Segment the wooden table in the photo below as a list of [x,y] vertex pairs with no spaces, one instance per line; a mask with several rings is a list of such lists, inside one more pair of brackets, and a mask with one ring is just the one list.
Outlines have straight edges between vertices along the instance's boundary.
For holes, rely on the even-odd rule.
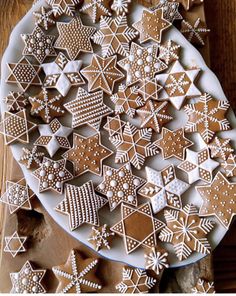
[[[236,111],[236,21],[235,17],[236,11],[236,0],[205,0],[206,19],[209,27],[212,31],[210,35],[210,45],[211,67],[218,77],[231,104]],[[236,230],[236,220],[230,230],[220,245],[218,246],[213,255],[214,261],[215,284],[218,292],[236,292],[236,237],[234,234]],[[0,59],[7,45],[9,36],[12,29],[32,5],[32,0],[1,0],[0,21]],[[6,168],[11,167],[12,159],[9,149],[5,147],[1,137],[0,142],[0,163],[9,165],[6,167],[5,165],[0,166],[0,185],[1,183],[0,193],[4,192],[5,188],[5,180],[9,178],[10,172]],[[1,236],[1,222],[3,219],[3,211],[0,210],[0,238]]]

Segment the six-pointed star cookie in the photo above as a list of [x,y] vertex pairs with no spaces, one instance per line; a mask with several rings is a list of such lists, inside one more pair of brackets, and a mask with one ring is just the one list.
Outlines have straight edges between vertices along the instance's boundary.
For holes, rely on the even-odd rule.
[[72,114],[72,128],[75,128],[85,124],[89,125],[98,131],[103,117],[104,117],[112,113],[114,111],[104,104],[103,99],[103,92],[101,91],[90,93],[83,89],[84,88],[78,87],[77,97],[75,99],[65,104],[64,105],[65,109]]
[[230,154],[228,158],[226,159],[224,163],[221,163],[221,165],[223,168],[225,172],[227,177],[232,177],[236,176],[236,154]]
[[22,179],[17,182],[6,181],[6,191],[0,198],[0,202],[7,204],[9,208],[10,214],[12,214],[21,208],[22,209],[30,210],[32,207],[30,201],[30,200],[34,195],[34,194],[28,186],[25,180],[26,179]]
[[141,95],[144,100],[144,101],[148,101],[150,99],[154,100],[158,100],[159,98],[159,93],[162,88],[162,86],[158,84],[155,78],[151,79],[147,78],[143,80],[142,80],[138,89],[138,93]]
[[114,12],[115,10],[116,15],[119,15],[128,14],[129,8],[128,10],[129,6],[130,2],[131,4],[131,0],[113,0],[113,2],[111,6],[111,8]]
[[218,172],[215,177],[211,184],[209,185],[196,186],[196,189],[203,199],[203,203],[200,209],[200,215],[205,216],[210,216],[214,215],[227,230],[232,222],[232,220],[236,213],[236,182],[231,182],[220,172]]
[[5,242],[4,252],[6,252],[11,254],[13,258],[17,256],[17,254],[21,253],[26,252],[26,250],[24,246],[24,244],[27,239],[27,237],[23,236],[19,236],[18,232],[16,230],[11,236],[7,236],[4,238]]
[[169,100],[173,106],[178,110],[181,108],[186,98],[196,97],[201,95],[200,90],[195,86],[194,82],[200,71],[200,69],[185,70],[179,61],[176,61],[171,68],[168,73],[162,74],[156,76],[157,81],[164,87],[160,93],[160,99]]
[[183,128],[178,129],[173,131],[163,127],[162,132],[162,137],[154,143],[158,146],[157,147],[161,149],[163,159],[167,159],[171,157],[175,157],[181,160],[185,160],[185,152],[187,148],[194,144],[194,143],[185,137]]
[[53,13],[55,17],[58,17],[64,14],[71,16],[74,16],[74,12],[75,12],[76,5],[80,4],[81,0],[47,0],[48,4],[52,7]]
[[142,128],[144,129],[139,129],[134,126],[129,122],[127,122],[122,133],[123,134],[118,134],[111,137],[110,136],[110,140],[117,150],[115,161],[117,163],[121,163],[130,162],[135,168],[140,169],[143,165],[147,157],[155,155],[159,153],[156,145],[151,142],[152,133],[152,129]]
[[93,35],[92,38],[93,42],[102,46],[102,57],[108,57],[117,54],[124,56],[127,56],[129,53],[129,45],[130,41],[134,39],[138,34],[134,29],[129,27],[127,23],[127,19],[126,15],[122,15],[115,18],[107,17],[102,17],[100,23],[100,30]]
[[65,49],[70,59],[72,60],[76,59],[76,58],[80,52],[86,52],[90,53],[94,51],[93,50],[90,39],[93,34],[95,33],[96,29],[96,28],[89,26],[84,26],[81,21],[80,17],[74,17],[69,23],[61,22],[57,22],[57,27],[59,34],[59,36],[54,45],[54,47],[58,49]]
[[118,206],[122,203],[126,203],[135,206],[138,204],[137,199],[137,195],[136,193],[138,188],[143,185],[145,181],[137,176],[133,175],[131,168],[129,164],[125,164],[125,165],[118,169],[113,168],[108,166],[103,165],[103,181],[95,190],[99,193],[106,195],[109,201],[110,209],[112,211]]
[[69,215],[69,223],[71,231],[76,229],[85,223],[90,225],[99,226],[99,219],[98,210],[104,206],[108,202],[107,199],[95,194],[94,187],[92,181],[88,181],[88,182],[79,187],[74,185],[66,184],[65,193],[65,197],[62,202],[58,205],[55,210],[65,215]]
[[71,61],[62,53],[60,52],[54,62],[42,64],[41,66],[46,75],[45,79],[43,83],[45,88],[55,88],[61,95],[65,97],[68,93],[72,85],[73,86],[77,86],[85,83],[80,73],[80,69],[82,65],[82,60]]
[[52,190],[60,194],[64,193],[63,192],[63,184],[67,181],[73,179],[73,175],[65,168],[66,160],[62,159],[57,161],[55,161],[46,157],[44,157],[42,162],[39,168],[32,173],[38,180],[39,182],[39,191],[40,193],[45,191]]
[[137,82],[142,81],[147,78],[150,79],[154,78],[155,74],[158,73],[167,68],[167,67],[162,61],[158,59],[157,55],[158,51],[158,47],[156,45],[152,45],[144,48],[137,44],[132,41],[130,52],[128,56],[118,62],[118,65],[126,71],[127,73],[126,81],[128,85],[133,84]]
[[7,64],[10,71],[10,74],[6,80],[7,83],[18,84],[19,87],[24,91],[25,91],[31,86],[41,86],[42,82],[39,76],[40,66],[36,65],[30,63],[28,59],[24,57],[23,57],[16,63],[9,63]]
[[43,6],[41,6],[40,10],[33,13],[35,20],[35,25],[44,28],[46,31],[52,26],[56,23],[54,18],[52,14],[53,14],[53,10],[49,9],[47,9]]
[[212,181],[212,173],[215,168],[219,166],[219,163],[215,161],[210,158],[210,154],[208,148],[205,148],[198,152],[193,151],[189,149],[186,150],[186,157],[185,161],[184,161],[178,165],[178,168],[182,170],[187,173],[189,182],[189,184],[191,184],[198,180],[202,180],[208,183]]
[[106,58],[105,59],[97,55],[94,55],[90,64],[90,65],[82,69],[81,72],[88,82],[88,88],[89,92],[101,89],[102,90],[106,93],[111,95],[114,87],[115,83],[123,79],[124,78],[124,74],[116,67],[117,57],[118,56],[114,56]]
[[154,214],[159,212],[166,207],[178,209],[182,208],[181,196],[190,186],[186,183],[180,180],[176,176],[175,169],[173,165],[171,165],[160,171],[157,171],[147,166],[146,169],[147,183],[143,187],[139,189],[138,193],[143,196],[150,199],[152,207]]
[[43,88],[41,92],[37,95],[33,97],[29,97],[29,101],[31,105],[31,115],[41,117],[44,122],[49,123],[53,118],[63,116],[65,112],[61,106],[63,98],[61,95],[56,95],[45,88]]
[[26,261],[25,263],[19,272],[16,272],[10,273],[10,277],[12,284],[12,288],[10,292],[10,293],[15,294],[24,294],[31,293],[29,294],[42,293],[46,293],[46,291],[42,284],[42,281],[46,272],[46,270],[44,270],[34,269],[29,261]]
[[211,247],[207,239],[207,234],[212,230],[214,226],[214,222],[210,220],[204,218],[200,218],[199,215],[201,215],[198,210],[194,205],[188,203],[183,209],[179,210],[165,210],[164,215],[166,220],[167,226],[160,232],[159,238],[161,241],[173,244],[176,255],[180,261],[186,259],[194,252],[205,254],[210,254]]
[[133,26],[140,34],[140,42],[143,43],[147,41],[153,41],[159,43],[161,42],[162,36],[163,31],[167,29],[167,28],[171,26],[171,23],[164,18],[163,15],[163,9],[157,9],[153,11],[148,10],[144,9],[142,13],[142,19],[137,22],[133,24]]
[[57,278],[59,282],[56,293],[71,293],[75,294],[92,292],[96,292],[102,288],[100,282],[96,276],[96,272],[98,261],[98,259],[94,258],[88,258],[84,259],[80,253],[76,250],[72,249],[66,262],[66,263],[59,266],[52,267],[52,270]]
[[23,164],[28,168],[26,169],[34,168],[38,168],[40,165],[45,154],[43,152],[39,151],[37,146],[35,146],[31,149],[29,149],[25,147],[22,148],[23,153],[20,158],[19,162]]
[[98,22],[101,17],[104,16],[111,16],[110,9],[110,0],[84,0],[83,3],[83,5],[80,11],[88,15],[89,15],[93,22],[94,23]]
[[71,133],[72,133],[73,129],[68,127],[63,126],[58,119],[54,118],[56,119],[52,120],[49,124],[42,124],[38,125],[40,136],[35,142],[34,145],[44,147],[46,148],[51,158],[52,157],[53,157],[56,152],[57,152],[59,148],[69,149],[71,146],[67,138]]
[[126,122],[121,120],[119,115],[117,115],[113,117],[107,116],[107,122],[103,127],[107,132],[108,130],[109,136],[113,136],[117,134],[122,134],[123,127],[125,126]]
[[31,34],[21,34],[21,36],[25,44],[25,47],[23,51],[23,55],[33,56],[40,64],[44,61],[46,57],[56,56],[56,53],[53,44],[55,37],[54,35],[46,35],[39,26],[36,26]]
[[163,125],[167,123],[173,119],[168,113],[168,103],[167,101],[161,102],[154,101],[152,100],[148,100],[143,107],[139,108],[136,112],[138,116],[141,120],[141,128],[152,128],[155,132],[160,133]]
[[178,2],[174,2],[171,0],[159,0],[155,6],[150,9],[153,11],[163,8],[163,18],[168,21],[172,23],[176,20],[182,20],[183,18],[179,12],[179,4]]
[[127,86],[123,84],[121,84],[122,85],[119,85],[118,91],[117,93],[112,95],[110,98],[115,105],[115,112],[119,114],[127,113],[126,114],[131,117],[134,117],[136,109],[144,105],[144,102],[142,98],[139,94],[137,90],[138,90],[136,86]]
[[3,134],[4,138],[5,144],[6,145],[10,144],[16,141],[18,141],[22,143],[29,143],[29,133],[37,127],[37,125],[27,120],[26,111],[22,110],[14,114],[9,112],[4,112],[3,117],[3,119],[0,123],[0,133]]
[[16,92],[10,91],[8,95],[3,99],[4,102],[7,106],[7,110],[10,112],[16,112],[25,109],[25,108],[29,103],[28,99],[25,93],[23,92]]
[[188,121],[184,129],[188,132],[198,132],[206,143],[209,143],[212,139],[216,132],[220,131],[231,130],[230,124],[226,117],[227,110],[230,106],[228,101],[224,101],[215,99],[209,94],[205,93],[205,94],[201,96],[198,102],[194,104],[189,104],[184,107],[184,110],[188,116]]
[[[123,236],[124,240],[125,247],[127,254],[132,252],[141,246],[149,248],[155,247],[157,243],[156,234],[158,232],[163,228],[165,224],[157,219],[153,217],[152,211],[151,207],[149,203],[145,203],[138,208],[134,208],[123,204],[121,206],[121,217],[122,217],[121,221],[117,223],[111,228],[111,232],[112,231],[121,236]],[[142,227],[139,226],[142,225]]]
[[74,133],[73,136],[73,147],[68,151],[63,154],[64,158],[69,161],[73,164],[74,174],[76,176],[89,172],[93,173],[97,175],[101,175],[102,164],[104,160],[110,156],[114,152],[109,149],[101,144],[101,137],[99,132],[93,135],[88,137],[84,137],[78,134]]
[[213,141],[208,144],[208,148],[210,149],[212,159],[213,158],[221,158],[222,160],[226,160],[227,158],[234,150],[229,143],[230,143],[231,139],[226,139],[220,138],[216,136]]
[[167,65],[169,65],[173,62],[178,60],[179,58],[180,50],[181,46],[176,43],[175,42],[171,40],[167,40],[167,41],[160,45],[159,58],[160,59],[164,61]]

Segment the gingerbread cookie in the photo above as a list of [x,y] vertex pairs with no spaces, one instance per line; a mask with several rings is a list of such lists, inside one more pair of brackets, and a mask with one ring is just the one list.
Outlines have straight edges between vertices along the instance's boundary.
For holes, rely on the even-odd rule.
[[214,178],[211,184],[209,185],[196,186],[196,189],[203,199],[203,203],[200,210],[200,215],[205,216],[210,216],[214,215],[226,229],[228,229],[236,212],[236,182],[231,182],[219,171]]
[[52,7],[53,13],[55,17],[58,17],[64,14],[68,15],[69,16],[74,16],[76,6],[81,3],[81,0],[46,0],[48,4]]
[[169,255],[167,251],[164,249],[160,247],[156,248],[153,247],[150,251],[149,249],[144,256],[145,258],[145,268],[148,269],[152,270],[158,275],[160,275],[164,270],[165,269],[169,267],[168,256]]
[[158,84],[155,78],[151,79],[147,78],[143,80],[142,80],[138,89],[138,93],[140,94],[145,102],[151,99],[154,100],[158,100],[159,98],[159,92],[161,91],[162,87],[162,86]]
[[7,145],[12,144],[12,143],[17,141],[23,143],[29,143],[29,133],[36,129],[37,125],[27,120],[26,111],[22,110],[14,114],[9,112],[4,112],[3,116],[3,120],[0,123],[0,133],[3,134],[4,138],[5,145]]
[[43,88],[41,92],[37,95],[33,97],[29,97],[29,101],[31,105],[31,115],[41,117],[44,122],[49,123],[53,118],[63,116],[65,112],[65,111],[61,106],[63,98],[61,95],[55,95],[51,92],[46,90],[46,88]]
[[142,13],[142,19],[137,22],[133,24],[133,26],[140,34],[140,43],[143,43],[149,41],[153,41],[159,43],[161,42],[162,36],[163,31],[170,27],[171,23],[164,18],[163,15],[163,9],[161,8],[162,9],[157,9],[153,11],[144,9]]
[[102,16],[111,16],[110,9],[110,0],[84,0],[83,3],[83,5],[80,11],[88,15],[92,19],[93,23],[95,23],[99,21]]
[[60,204],[58,204],[55,210],[65,215],[69,215],[69,223],[71,231],[76,229],[85,223],[90,225],[99,226],[100,223],[99,220],[98,210],[104,206],[108,202],[107,199],[95,194],[94,187],[92,181],[88,181],[88,182],[79,187],[77,186],[67,184],[65,190],[65,197]]
[[171,23],[172,23],[176,20],[182,20],[183,17],[181,15],[179,11],[179,3],[171,0],[159,0],[155,5],[155,6],[151,8],[152,11],[159,10],[157,9],[162,9],[163,11],[163,18]]
[[219,158],[223,160],[226,160],[231,153],[235,151],[234,150],[229,143],[232,140],[230,139],[223,139],[216,136],[213,141],[208,144],[208,148],[210,149],[212,159],[213,158]]
[[5,242],[4,252],[10,253],[14,259],[19,253],[27,252],[24,246],[24,244],[27,239],[27,237],[23,236],[19,236],[18,232],[16,230],[11,236],[7,236],[4,238]]
[[78,134],[74,133],[73,136],[73,147],[68,151],[63,154],[64,158],[69,161],[73,164],[74,174],[76,177],[81,175],[87,172],[90,172],[97,175],[101,175],[102,171],[102,164],[104,160],[110,156],[114,152],[101,144],[101,137],[100,132],[88,137],[84,137]]
[[143,185],[145,181],[137,176],[133,175],[130,165],[126,164],[117,170],[113,168],[108,166],[103,165],[103,181],[96,189],[97,192],[105,195],[108,199],[111,212],[118,206],[122,203],[130,204],[136,207],[138,203],[137,200],[137,189]]
[[236,155],[234,154],[230,154],[227,159],[226,159],[224,163],[221,164],[221,165],[223,168],[225,172],[227,177],[232,177],[236,176]]
[[104,58],[97,56],[99,55],[94,55],[93,57],[90,65],[86,67],[81,70],[82,75],[87,79],[88,83],[88,88],[89,92],[97,90],[102,90],[106,93],[111,95],[112,94],[115,83],[116,82],[120,81],[124,78],[124,74],[116,67],[117,57],[118,56],[113,56],[103,59]]
[[131,0],[113,0],[113,2],[111,6],[111,9],[117,14],[115,15],[119,15],[128,14],[129,10],[129,5],[131,2]]
[[[164,223],[153,217],[152,211],[151,207],[149,203],[145,203],[138,208],[134,208],[130,206],[122,204],[121,209],[121,217],[122,217],[121,221],[117,223],[111,228],[111,232],[112,231],[121,236],[123,236],[125,247],[127,254],[132,252],[141,246],[148,248],[156,247],[157,242],[156,233],[160,231],[165,225]],[[139,226],[142,225],[142,227]]]
[[198,132],[202,137],[204,141],[208,144],[213,138],[216,132],[220,131],[231,130],[230,124],[226,117],[226,113],[230,106],[228,101],[223,101],[215,99],[209,94],[205,93],[205,94],[201,96],[197,103],[193,104],[189,104],[184,107],[184,110],[188,116],[188,121],[184,129],[188,132]]
[[150,200],[154,214],[159,212],[166,207],[177,209],[181,209],[182,207],[181,195],[190,187],[188,184],[180,180],[176,177],[175,168],[173,165],[169,165],[169,166],[160,171],[157,171],[149,167],[146,167],[146,171],[147,181],[145,185],[140,188],[138,192],[140,195],[150,199]]
[[170,65],[171,63],[176,61],[179,60],[180,50],[181,46],[179,45],[175,42],[171,40],[167,40],[167,41],[160,45],[159,52],[159,59],[163,60],[167,65]]
[[21,92],[16,92],[10,91],[7,97],[6,96],[3,100],[7,106],[7,110],[10,112],[15,112],[20,111],[25,109],[25,108],[29,103],[28,99],[25,93]]
[[117,115],[113,117],[107,116],[107,123],[102,127],[107,131],[108,131],[110,137],[114,136],[115,135],[122,135],[122,132],[123,128],[126,124],[126,122],[122,120],[121,120],[119,115]]
[[166,210],[164,213],[167,225],[163,230],[162,228],[159,238],[162,241],[167,242],[172,244],[179,261],[186,259],[194,252],[205,254],[210,254],[211,247],[207,239],[207,234],[212,230],[214,226],[214,222],[204,218],[200,218],[199,215],[201,215],[198,210],[194,205],[190,204],[185,206],[182,210]]
[[84,259],[78,251],[72,249],[67,260],[65,264],[53,267],[52,270],[59,282],[56,293],[71,293],[75,294],[81,293],[96,292],[102,288],[100,282],[97,278],[95,274],[97,269],[98,259],[94,258],[88,258]]
[[64,193],[63,192],[63,184],[67,181],[73,179],[73,175],[65,168],[65,163],[67,162],[63,159],[56,161],[53,160],[46,157],[44,157],[42,162],[39,168],[33,172],[33,176],[34,176],[38,179],[39,183],[39,191],[40,193],[45,191],[52,190],[60,194]]
[[38,168],[41,164],[43,158],[45,154],[43,152],[39,151],[38,150],[37,146],[35,146],[31,149],[30,149],[23,147],[22,149],[23,153],[20,158],[19,162],[27,167],[27,169],[34,168]]
[[114,112],[111,109],[103,103],[103,92],[101,91],[90,93],[79,86],[76,98],[68,103],[64,104],[65,109],[72,114],[72,128],[74,128],[87,124],[98,131],[103,117],[104,117]]
[[96,227],[92,227],[92,232],[88,240],[90,242],[94,245],[96,251],[98,251],[102,249],[106,249],[110,250],[110,244],[115,234],[115,233],[110,231],[106,224],[102,225],[104,226]]
[[168,159],[172,157],[175,157],[181,160],[185,160],[185,153],[186,149],[194,144],[194,143],[185,137],[184,130],[183,128],[178,129],[173,131],[168,129],[164,127],[162,130],[162,137],[158,140],[155,143],[156,146],[161,149],[163,159]]
[[51,26],[55,25],[55,20],[53,16],[53,10],[49,9],[47,9],[43,6],[41,6],[40,10],[36,12],[33,12],[33,14],[35,18],[35,25],[43,28],[47,31]]
[[197,294],[213,294],[215,293],[214,282],[209,282],[205,280],[201,279],[199,279],[195,287],[193,288],[192,289],[192,293]]

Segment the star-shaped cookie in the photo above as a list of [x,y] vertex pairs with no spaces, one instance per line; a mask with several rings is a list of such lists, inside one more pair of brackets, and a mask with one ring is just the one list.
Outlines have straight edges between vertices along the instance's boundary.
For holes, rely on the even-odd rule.
[[32,209],[31,202],[30,204],[30,200],[34,195],[34,194],[28,186],[25,179],[24,178],[16,182],[6,181],[6,190],[4,194],[0,197],[0,202],[7,204],[9,208],[10,214],[11,214],[15,213],[19,208],[28,210]]
[[223,168],[227,177],[232,177],[236,176],[236,154],[230,154],[228,158],[224,161],[226,162],[221,163],[221,165]]
[[138,88],[135,86],[127,86],[123,84],[121,84],[120,86],[119,84],[118,92],[112,95],[110,98],[115,105],[115,112],[118,114],[122,114],[124,113],[133,118],[135,114],[136,109],[144,105],[144,102],[142,98],[139,94],[138,92]]
[[175,208],[173,209],[178,209],[182,208],[181,196],[190,186],[186,183],[180,180],[176,177],[175,168],[173,165],[169,165],[169,166],[160,171],[157,171],[149,167],[145,167],[146,171],[147,181],[145,185],[140,188],[138,192],[140,195],[150,199],[150,200],[154,214],[159,212],[166,207]]
[[143,185],[145,181],[137,176],[133,175],[130,165],[126,164],[118,169],[103,165],[103,179],[102,183],[98,185],[98,186],[95,190],[99,193],[104,194],[108,199],[111,212],[122,203],[130,204],[136,207],[138,203],[137,198],[137,189]]
[[152,11],[154,11],[158,9],[163,9],[163,18],[171,23],[172,23],[176,20],[182,20],[183,17],[181,15],[179,11],[179,4],[178,2],[174,2],[171,0],[159,0],[154,7],[151,8]]
[[163,15],[164,12],[162,8],[161,9],[157,9],[153,11],[148,10],[144,9],[142,13],[142,19],[137,22],[133,24],[133,26],[140,34],[140,43],[143,43],[149,41],[153,41],[159,43],[161,42],[162,36],[163,31],[167,29],[167,28],[171,26],[171,23],[164,18]]
[[213,141],[212,141],[208,144],[208,148],[210,149],[212,159],[213,158],[219,158],[223,160],[226,160],[231,153],[235,151],[234,150],[231,146],[230,143],[231,139],[226,139],[220,138],[216,136]]
[[95,33],[96,29],[96,28],[90,26],[86,26],[82,24],[81,18],[77,16],[72,19],[69,23],[63,22],[57,22],[57,27],[59,34],[59,36],[54,45],[55,48],[65,50],[71,60],[75,60],[78,55],[80,52],[91,53],[93,52],[93,50],[90,39],[93,34]]
[[53,10],[51,9],[47,9],[43,6],[41,6],[40,10],[33,13],[35,20],[35,25],[43,28],[47,31],[51,26],[55,25],[56,22],[53,16]]
[[110,9],[110,0],[84,0],[83,3],[83,5],[80,11],[88,15],[89,15],[93,22],[94,23],[98,22],[102,16],[111,16]]
[[46,0],[48,4],[52,7],[53,13],[55,17],[58,17],[64,14],[68,15],[69,16],[74,16],[76,6],[81,3],[81,0]]
[[167,224],[165,228],[161,230],[159,237],[161,241],[173,244],[176,255],[181,262],[186,259],[194,252],[205,254],[210,254],[211,247],[207,239],[207,234],[212,230],[214,226],[214,222],[210,220],[204,218],[200,218],[201,215],[198,210],[195,206],[191,204],[187,204],[183,209],[179,210],[165,210],[164,214]]
[[155,142],[156,146],[161,149],[163,159],[168,159],[172,157],[175,157],[181,160],[185,160],[185,153],[186,149],[194,144],[193,142],[186,138],[184,133],[184,129],[182,128],[175,130],[171,130],[164,127],[163,127],[162,131],[162,135],[160,139]]
[[16,112],[22,110],[26,109],[25,108],[29,103],[28,99],[25,93],[23,92],[16,92],[10,91],[8,95],[3,99],[4,102],[7,106],[7,111],[12,112]]
[[186,98],[197,97],[201,95],[200,90],[195,86],[194,82],[198,75],[201,69],[197,69],[185,70],[179,61],[175,61],[168,73],[162,74],[156,76],[157,81],[164,87],[160,93],[160,99],[167,100],[178,110],[181,108]]
[[46,272],[46,270],[34,269],[32,265],[29,261],[26,261],[25,263],[19,272],[16,272],[10,273],[10,277],[12,284],[12,288],[10,292],[10,293],[15,294],[24,294],[28,293],[32,294],[39,293],[46,293],[46,291],[42,284],[42,282]]
[[110,156],[114,152],[101,144],[101,137],[100,132],[88,137],[84,137],[78,134],[74,133],[73,136],[73,147],[62,155],[64,158],[69,161],[73,164],[74,174],[76,177],[81,175],[87,172],[90,172],[97,175],[101,175],[103,161]]
[[138,89],[138,93],[141,95],[144,101],[148,101],[150,99],[154,100],[158,100],[159,98],[159,93],[162,88],[162,86],[158,84],[155,78],[151,79],[147,78],[143,80],[142,80]]
[[177,61],[179,59],[180,51],[181,46],[179,45],[175,42],[171,40],[167,40],[162,44],[160,46],[159,55],[159,59],[163,60],[167,65],[169,65],[173,62]]
[[61,51],[53,62],[49,63],[42,64],[41,67],[46,75],[45,79],[43,83],[45,88],[54,88],[64,97],[67,95],[72,86],[77,86],[85,83],[80,73],[80,69],[82,65],[82,60],[70,61]]
[[24,246],[24,244],[27,239],[27,237],[23,236],[19,236],[18,232],[16,230],[11,236],[7,236],[4,238],[5,242],[4,252],[10,253],[14,259],[19,253],[27,252]]
[[[117,223],[111,228],[111,232],[112,231],[121,236],[123,236],[125,247],[127,254],[132,252],[141,246],[149,248],[155,247],[157,243],[156,234],[158,232],[163,228],[165,224],[157,219],[153,217],[152,211],[151,207],[149,203],[145,203],[138,208],[134,208],[130,206],[122,204],[121,207],[121,221]],[[142,225],[142,227],[139,226]]]
[[22,110],[14,114],[9,112],[4,112],[3,115],[2,120],[0,123],[0,133],[3,134],[4,138],[5,145],[8,145],[12,143],[17,141],[23,143],[29,143],[29,134],[32,130],[36,129],[37,125],[32,122],[28,121],[27,119],[26,110]]
[[34,145],[38,146],[45,147],[51,157],[53,157],[56,152],[61,148],[67,149],[71,148],[71,146],[69,142],[67,137],[72,133],[73,129],[68,127],[63,126],[58,119],[54,118],[56,119],[52,120],[49,124],[42,124],[38,125],[40,136],[35,142]]
[[123,134],[118,134],[111,137],[110,136],[110,140],[117,150],[115,161],[117,163],[121,163],[130,162],[135,168],[140,169],[143,165],[147,157],[155,155],[159,153],[156,145],[151,142],[152,133],[152,129],[142,128],[144,129],[139,129],[134,126],[129,122],[127,122],[122,133]]
[[110,250],[110,244],[112,240],[115,235],[115,233],[111,232],[109,227],[105,224],[103,226],[97,227],[92,226],[92,231],[88,240],[94,246],[96,251],[98,251],[102,249],[106,249]]
[[152,128],[156,133],[160,133],[163,125],[169,122],[174,118],[168,114],[168,103],[167,101],[161,102],[154,101],[152,100],[148,100],[143,107],[139,108],[136,112],[138,116],[141,120],[141,128]]
[[23,153],[22,154],[20,158],[19,162],[27,167],[27,169],[34,168],[38,168],[40,165],[45,154],[43,152],[39,151],[37,146],[35,146],[31,149],[29,149],[25,147],[22,148]]
[[155,44],[144,48],[137,44],[132,41],[129,55],[125,58],[119,61],[117,64],[127,72],[126,81],[127,85],[130,85],[145,80],[146,78],[150,79],[154,78],[155,75],[168,67],[157,57],[158,52],[158,48]]
[[124,78],[124,74],[116,67],[117,59],[117,55],[106,58],[103,58],[97,55],[93,55],[92,60],[89,66],[86,67],[81,70],[82,75],[87,79],[88,83],[88,88],[89,92],[97,90],[102,90],[106,93],[111,95],[112,94],[115,83],[123,79]]
[[29,97],[29,101],[31,105],[31,115],[41,117],[44,122],[49,123],[53,118],[63,116],[65,112],[65,110],[61,107],[63,99],[64,98],[60,95],[56,95],[50,91],[49,91],[45,88],[43,88],[41,92],[37,95],[33,97]]
[[95,33],[92,37],[93,42],[102,46],[102,57],[108,57],[117,54],[124,56],[127,56],[129,53],[129,44],[138,34],[133,28],[129,27],[127,23],[127,19],[126,15],[122,15],[113,19],[112,17],[102,17],[100,23],[100,30]]
[[107,123],[102,127],[107,131],[108,131],[110,137],[118,134],[121,135],[122,135],[122,131],[124,126],[125,126],[126,122],[122,120],[121,120],[119,115],[117,115],[113,117],[107,116]]
[[67,170],[65,166],[67,161],[63,159],[55,161],[46,157],[44,157],[42,162],[39,168],[32,173],[38,180],[39,182],[39,193],[44,192],[50,190],[52,190],[60,194],[64,193],[63,192],[63,184],[67,181],[73,179],[73,175]]
[[42,82],[39,76],[40,68],[40,66],[36,65],[30,63],[28,59],[24,57],[23,57],[16,63],[9,63],[7,64],[10,71],[10,75],[7,77],[6,82],[8,83],[17,84],[21,89],[21,90],[25,92],[30,86],[41,86]]
[[113,0],[113,4],[112,2],[111,9],[117,14],[115,15],[119,15],[128,14],[129,10],[129,4],[130,4],[132,0]]
[[25,47],[22,54],[24,55],[33,56],[40,64],[44,61],[46,57],[56,56],[56,53],[53,44],[55,37],[54,35],[46,35],[39,26],[36,26],[32,32],[31,34],[21,34],[21,36],[25,44]]
[[218,100],[214,98],[209,94],[205,93],[205,94],[201,96],[197,103],[193,104],[189,104],[184,107],[184,110],[188,116],[188,122],[186,123],[185,130],[187,132],[198,132],[202,137],[204,141],[208,144],[213,138],[216,132],[220,131],[231,130],[230,124],[226,117],[227,110],[229,109],[230,105],[228,101]]
[[185,161],[184,161],[178,165],[178,168],[182,170],[187,173],[189,182],[190,185],[198,180],[201,180],[210,183],[212,180],[212,173],[215,168],[219,166],[219,163],[215,161],[210,158],[210,154],[208,148],[205,148],[198,152],[193,151],[189,149],[186,150],[186,157]]
[[103,92],[101,91],[90,93],[79,86],[76,98],[68,103],[64,104],[65,109],[72,114],[72,128],[75,128],[85,124],[87,124],[98,131],[103,117],[104,117],[114,112],[109,107],[103,103]]
[[214,178],[211,184],[209,185],[196,186],[196,189],[203,199],[203,203],[200,209],[200,216],[215,216],[224,227],[224,228],[228,229],[232,221],[232,220],[236,213],[236,182],[231,182],[219,171]]
[[98,259],[94,258],[88,258],[84,259],[80,253],[76,250],[72,249],[66,262],[66,263],[59,266],[52,267],[52,270],[59,282],[56,293],[71,293],[76,294],[83,293],[96,292],[102,288],[100,282],[96,276],[96,272],[98,263]]
[[65,197],[62,202],[58,205],[55,210],[65,215],[69,215],[69,223],[71,231],[76,229],[85,223],[90,225],[99,226],[99,219],[98,210],[104,206],[108,202],[107,199],[95,194],[94,187],[92,181],[89,181],[80,187],[68,184],[65,187]]

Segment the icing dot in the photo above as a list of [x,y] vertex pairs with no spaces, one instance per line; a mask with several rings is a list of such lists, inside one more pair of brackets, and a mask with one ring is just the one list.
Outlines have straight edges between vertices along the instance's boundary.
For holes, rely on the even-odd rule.
[[51,163],[50,161],[46,161],[45,165],[46,167],[50,167]]
[[137,61],[138,65],[141,65],[139,66],[143,65],[143,61],[144,60],[140,59]]
[[42,186],[44,187],[42,188],[47,188],[48,186],[48,182],[44,181],[46,182],[43,182]]
[[61,188],[62,184],[62,183],[58,181],[57,183],[56,181],[56,186],[57,188]]
[[105,185],[104,184],[100,184],[99,187],[102,191],[103,190],[105,189]]
[[27,278],[23,278],[22,280],[22,284],[25,285],[29,284],[28,283],[28,282]]
[[59,168],[59,164],[58,163],[54,163],[53,166],[54,169],[58,169]]
[[55,175],[51,173],[51,174],[48,175],[48,179],[51,180],[53,180],[55,177]]
[[139,179],[135,179],[134,178],[133,183],[135,186],[139,186],[140,184],[140,180]]
[[118,191],[118,195],[117,193],[118,197],[122,198],[124,196],[124,192],[122,191]]
[[125,172],[123,171],[121,171],[118,173],[119,177],[124,177],[125,176]]
[[128,183],[124,183],[123,186],[123,187],[125,190],[129,189],[129,184]]
[[117,206],[117,202],[113,202],[112,205],[113,209],[114,208]]
[[107,191],[107,194],[106,194],[108,198],[111,198],[113,196],[113,192],[111,191]]
[[148,62],[152,62],[153,60],[152,56],[147,56],[146,61]]
[[128,201],[131,202],[135,201],[134,200],[134,196],[130,195],[128,197]]
[[36,282],[39,280],[38,276],[36,275],[33,276],[33,281]]
[[137,49],[137,55],[140,56],[142,55],[142,49]]
[[146,73],[150,73],[151,71],[151,70],[150,66],[146,66],[145,65],[144,70]]
[[62,177],[60,178],[65,177],[65,172],[64,171],[60,171],[59,174],[59,176]]
[[132,62],[133,62],[135,58],[134,55],[130,55],[129,57],[129,61]]
[[109,169],[106,173],[107,176],[112,176],[112,171],[110,170]]
[[38,292],[38,288],[35,286],[32,287],[32,292],[37,293]]
[[153,52],[153,48],[151,47],[150,46],[147,50],[149,54],[152,54]]
[[136,71],[135,74],[136,77],[139,78],[141,77],[141,72],[140,71]]
[[117,185],[117,181],[116,180],[112,180],[111,179],[110,184],[112,187],[116,187]]

